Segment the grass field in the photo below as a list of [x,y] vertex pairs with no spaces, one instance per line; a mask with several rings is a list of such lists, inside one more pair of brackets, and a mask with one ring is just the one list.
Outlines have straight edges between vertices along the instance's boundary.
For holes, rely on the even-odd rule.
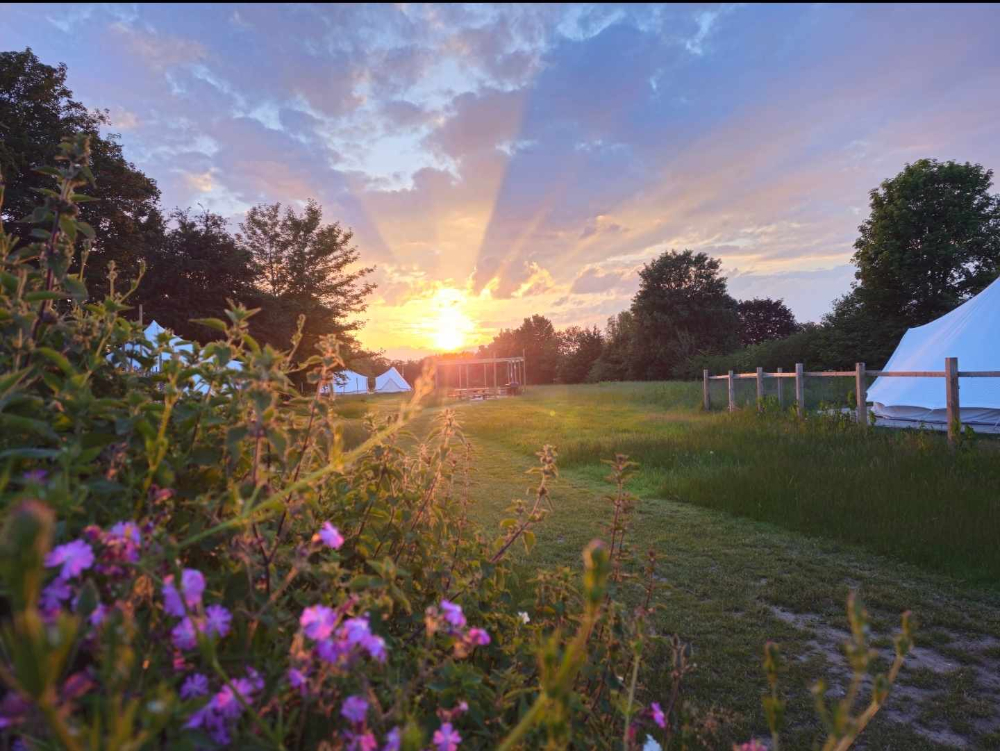
[[[641,464],[631,488],[641,499],[629,541],[638,555],[651,548],[658,554],[657,627],[691,642],[698,667],[688,683],[688,698],[702,708],[717,706],[737,711],[718,740],[718,748],[765,729],[758,699],[765,685],[760,669],[761,647],[768,638],[780,642],[788,659],[783,683],[789,693],[792,734],[786,748],[808,748],[818,731],[808,687],[821,676],[837,687],[845,675],[837,644],[845,637],[844,603],[849,590],[858,590],[869,609],[885,655],[901,611],[911,608],[919,625],[917,650],[908,663],[891,702],[865,734],[865,747],[883,749],[1000,748],[1000,594],[994,584],[1000,567],[997,549],[1000,458],[992,441],[977,442],[953,454],[938,435],[860,432],[853,425],[812,418],[804,425],[786,416],[700,412],[700,384],[645,383],[533,388],[521,398],[455,405],[459,418],[477,453],[473,492],[479,521],[493,529],[513,496],[526,494],[534,453],[544,442],[558,446],[562,476],[553,490],[554,511],[538,530],[538,544],[525,566],[579,565],[580,550],[590,539],[602,536],[609,519],[604,459],[623,451]],[[367,399],[368,409],[391,409],[393,398]],[[418,435],[440,407],[434,407],[413,428]],[[666,665],[653,665],[653,675],[666,674]],[[662,691],[665,685],[654,680],[650,692]],[[626,587],[620,594],[628,600],[637,595]]]

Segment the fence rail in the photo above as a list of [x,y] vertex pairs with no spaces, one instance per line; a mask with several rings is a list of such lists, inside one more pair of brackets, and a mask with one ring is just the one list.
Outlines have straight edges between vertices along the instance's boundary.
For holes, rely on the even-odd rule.
[[948,432],[948,442],[954,444],[958,439],[961,429],[959,387],[959,378],[1000,378],[1000,371],[958,371],[958,358],[950,357],[945,359],[945,368],[941,371],[901,371],[867,370],[864,363],[857,363],[854,371],[805,371],[803,364],[797,362],[794,372],[785,372],[780,368],[775,372],[765,372],[759,366],[754,373],[736,373],[732,370],[723,375],[711,375],[708,369],[703,371],[703,399],[705,411],[711,408],[709,385],[712,380],[726,380],[729,412],[736,410],[735,385],[736,380],[756,380],[757,409],[762,411],[764,399],[764,384],[767,379],[776,379],[779,405],[784,406],[783,379],[794,379],[797,410],[799,417],[805,417],[805,377],[855,377],[856,421],[864,427],[868,424],[867,377],[894,377],[945,378]]

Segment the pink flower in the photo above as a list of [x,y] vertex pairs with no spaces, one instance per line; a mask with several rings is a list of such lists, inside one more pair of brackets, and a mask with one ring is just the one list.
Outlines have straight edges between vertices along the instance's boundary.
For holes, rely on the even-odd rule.
[[466,624],[466,620],[461,607],[447,600],[442,600],[440,604],[440,608],[443,612],[445,621],[455,628],[463,628]]
[[205,623],[201,625],[201,630],[211,636],[225,637],[228,633],[230,629],[230,624],[232,617],[229,611],[224,607],[220,605],[210,605],[205,612],[206,616]]
[[735,751],[767,751],[767,747],[755,739],[751,739],[751,740],[737,747],[734,746]]
[[349,733],[345,733],[348,743],[347,747],[348,751],[376,751],[378,746],[375,736],[370,732],[362,734]]
[[300,624],[306,636],[315,640],[325,640],[333,633],[337,618],[335,611],[327,606],[317,605],[305,609],[300,616]]
[[184,700],[199,696],[207,695],[208,691],[208,680],[206,676],[199,673],[195,673],[188,677],[181,686],[180,693],[180,697]]
[[340,712],[343,717],[356,724],[360,724],[364,722],[367,713],[368,705],[367,701],[359,696],[350,696],[345,701]]
[[432,739],[436,747],[437,751],[457,751],[458,747],[462,740],[461,736],[453,727],[450,723],[444,723],[435,732]]
[[66,580],[74,578],[93,565],[94,561],[94,555],[92,547],[82,540],[76,540],[57,547],[46,556],[45,563],[46,567],[62,566],[59,576],[60,579]]
[[654,722],[661,728],[666,728],[666,720],[665,715],[659,703],[653,702],[650,706],[650,713]]
[[[167,613],[177,617],[182,617],[186,615],[184,607],[185,602],[189,609],[196,609],[201,603],[206,581],[200,571],[192,569],[183,569],[181,583],[181,593],[179,594],[173,584],[174,578],[172,574],[164,578],[163,588],[164,606]],[[180,598],[183,594],[183,602]]]
[[344,544],[344,539],[338,529],[329,522],[325,522],[317,534],[324,545],[335,550],[340,548]]
[[484,646],[489,644],[491,640],[488,632],[480,628],[471,628],[467,633],[465,638],[468,643],[474,646]]
[[184,650],[191,649],[197,644],[197,638],[195,628],[190,618],[183,618],[174,628],[171,632],[172,642],[177,649]]
[[346,620],[341,629],[341,636],[346,640],[349,645],[354,646],[361,644],[371,636],[369,622],[367,617],[357,617]]

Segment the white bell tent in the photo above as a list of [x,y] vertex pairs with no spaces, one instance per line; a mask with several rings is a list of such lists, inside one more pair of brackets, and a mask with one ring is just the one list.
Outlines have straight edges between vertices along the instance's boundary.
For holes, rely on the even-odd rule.
[[[160,334],[168,334],[170,338],[166,350],[160,353],[158,360],[152,367],[152,372],[159,372],[162,363],[170,360],[173,356],[182,354],[190,356],[194,351],[193,344],[174,335],[170,330],[163,327],[153,319],[143,332],[144,338],[151,348],[157,347]],[[142,367],[140,363],[129,354],[132,345],[126,345],[126,354],[128,366],[134,369]],[[195,374],[192,378],[194,391],[206,391],[206,386],[203,380]],[[226,367],[232,370],[238,371],[242,370],[242,363],[236,360],[230,360]]]
[[[885,367],[884,371],[942,371],[947,357],[957,357],[959,371],[1000,371],[1000,278],[976,296],[945,315],[925,325],[908,329]],[[874,403],[873,410],[879,420],[935,427],[947,424],[946,391],[944,378],[906,377],[878,377],[868,392],[868,400]],[[982,432],[993,432],[1000,424],[1000,382],[994,378],[961,378],[960,383],[960,422]]]
[[375,390],[378,393],[396,393],[413,391],[411,387],[395,367],[393,367],[376,377]]
[[[337,373],[334,378],[332,385],[334,394],[363,394],[368,393],[368,377],[359,373],[349,370],[344,370]],[[330,385],[326,385],[321,391],[326,394],[330,393]]]

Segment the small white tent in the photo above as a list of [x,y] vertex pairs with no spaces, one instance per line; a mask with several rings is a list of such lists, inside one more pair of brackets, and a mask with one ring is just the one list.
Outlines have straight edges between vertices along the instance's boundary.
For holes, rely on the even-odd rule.
[[400,373],[393,367],[376,377],[375,391],[379,393],[395,393],[412,391],[412,389]]
[[[925,325],[910,329],[906,332],[884,369],[888,371],[943,371],[946,357],[957,357],[960,371],[978,371],[1000,370],[1000,278],[979,294],[947,314]],[[941,378],[899,377],[879,377],[868,391],[868,400],[874,402],[873,412],[881,419],[927,425],[947,424],[945,381]],[[966,378],[960,382],[960,421],[975,428],[994,428],[1000,424],[1000,382],[991,378]]]
[[[359,394],[368,393],[368,377],[350,370],[345,370],[337,373],[334,378],[332,385],[334,394]],[[321,389],[323,393],[330,394],[330,384]]]

